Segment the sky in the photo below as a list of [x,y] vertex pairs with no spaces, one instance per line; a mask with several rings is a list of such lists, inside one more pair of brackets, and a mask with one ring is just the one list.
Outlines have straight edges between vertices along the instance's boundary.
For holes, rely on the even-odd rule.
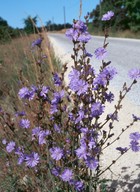
[[[57,23],[63,24],[64,22],[64,9],[65,11],[66,22],[71,23],[72,23],[73,19],[79,19],[80,0],[0,0],[0,17],[1,17],[6,20],[10,26],[16,28],[16,27],[21,28],[25,27],[24,26],[24,19],[28,17],[28,16],[35,17],[36,15],[40,18],[38,21],[38,26],[42,26],[41,21],[45,26],[47,21],[51,20],[52,24],[53,23],[59,24]],[[83,3],[82,8],[82,15],[81,19],[83,19],[87,12],[91,12],[96,6],[99,2],[101,0],[82,0]]]

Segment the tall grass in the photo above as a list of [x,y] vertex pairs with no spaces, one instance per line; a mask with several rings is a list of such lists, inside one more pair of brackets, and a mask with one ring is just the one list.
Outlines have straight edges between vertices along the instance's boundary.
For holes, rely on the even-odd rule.
[[14,99],[20,86],[21,82],[27,85],[30,84],[34,84],[38,81],[39,75],[38,65],[39,61],[39,56],[38,49],[40,48],[36,47],[32,48],[32,42],[38,38],[41,35],[43,38],[41,54],[48,57],[43,59],[44,64],[42,67],[44,74],[47,78],[44,78],[44,81],[47,81],[47,83],[51,84],[51,74],[54,70],[57,71],[59,70],[58,62],[56,58],[55,57],[46,33],[44,30],[41,34],[34,34],[29,36],[25,35],[13,40],[12,39],[10,43],[0,45],[0,99],[1,105],[9,108],[13,107],[12,104],[9,107],[9,99],[13,98],[13,102],[15,102]]
[[[44,29],[41,34],[34,34],[29,36],[25,35],[13,40],[9,43],[4,44],[0,45],[0,108],[1,108],[8,112],[6,115],[9,113],[14,114],[19,110],[22,109],[20,100],[17,99],[17,95],[19,88],[23,86],[36,85],[39,81],[43,80],[43,84],[46,84],[50,86],[52,85],[52,72],[58,72],[60,67],[60,61],[56,58],[55,58],[53,50],[47,37],[47,34]],[[0,150],[0,192],[4,191],[11,192],[19,191],[18,188],[17,178],[16,174],[11,174],[11,172],[15,170],[6,169],[5,161],[2,159],[6,158],[2,150]],[[32,42],[41,37],[43,40],[41,46],[41,50],[38,46],[32,47]],[[4,124],[1,124],[0,129],[0,134],[4,135]],[[9,129],[8,137],[12,137],[12,133]],[[41,66],[40,65],[40,58],[44,56]],[[36,106],[32,106],[34,110]],[[11,115],[7,118],[11,119]],[[2,120],[0,117],[0,123]]]

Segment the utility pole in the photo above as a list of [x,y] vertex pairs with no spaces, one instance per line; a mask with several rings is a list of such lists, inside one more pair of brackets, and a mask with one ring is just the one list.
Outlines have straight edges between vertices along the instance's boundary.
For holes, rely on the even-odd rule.
[[102,11],[101,4],[101,0],[100,1],[100,19],[101,17],[101,9]]
[[65,10],[65,6],[63,7],[64,19],[64,29],[66,29],[66,17]]
[[80,0],[80,5],[79,16],[79,20],[80,20],[82,13],[82,0]]
[[54,17],[52,17],[52,29],[54,32]]

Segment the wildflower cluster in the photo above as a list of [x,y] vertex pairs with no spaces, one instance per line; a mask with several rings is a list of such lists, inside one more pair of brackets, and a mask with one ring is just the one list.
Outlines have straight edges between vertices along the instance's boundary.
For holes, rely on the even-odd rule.
[[[7,135],[3,134],[2,145],[7,155],[7,159],[10,164],[13,162],[13,166],[18,166],[23,167],[25,177],[30,178],[33,188],[34,184],[40,191],[42,186],[38,181],[42,177],[45,184],[46,190],[50,186],[49,190],[56,191],[96,191],[99,178],[105,170],[100,170],[100,157],[104,149],[112,144],[108,142],[113,136],[112,131],[114,126],[114,122],[118,120],[118,113],[121,107],[121,103],[125,96],[136,81],[140,76],[140,70],[130,70],[129,75],[133,82],[128,88],[123,86],[123,90],[121,91],[119,100],[112,114],[107,114],[104,120],[102,116],[105,111],[107,103],[111,103],[114,99],[115,95],[109,90],[109,83],[114,78],[117,73],[116,69],[109,62],[105,62],[104,59],[107,53],[106,41],[103,47],[97,48],[94,54],[96,58],[102,60],[102,64],[98,73],[90,63],[90,59],[93,55],[86,50],[86,45],[91,38],[86,24],[79,20],[75,20],[71,29],[67,30],[66,35],[74,44],[74,53],[72,57],[74,64],[68,77],[69,81],[68,85],[65,85],[64,79],[64,75],[66,69],[65,65],[61,75],[54,73],[52,80],[54,85],[51,87],[40,82],[36,85],[22,87],[18,92],[18,96],[23,105],[23,111],[17,111],[14,117],[12,118],[2,110],[0,113],[4,125],[12,131]],[[122,148],[119,145],[117,149],[122,155],[127,151],[129,147],[135,152],[140,151],[140,133],[136,132],[130,134],[130,146]],[[102,20],[110,20],[114,13],[110,11],[103,16]],[[140,120],[140,118],[133,115],[131,126],[136,122]],[[33,43],[33,46],[37,45],[41,46],[41,40]],[[105,129],[107,125],[110,129]],[[24,175],[19,175],[20,179]],[[131,127],[127,125],[126,129]],[[26,182],[26,189],[28,187]]]
[[114,16],[114,12],[112,11],[108,11],[107,13],[103,15],[102,20],[103,21],[108,21],[109,20]]

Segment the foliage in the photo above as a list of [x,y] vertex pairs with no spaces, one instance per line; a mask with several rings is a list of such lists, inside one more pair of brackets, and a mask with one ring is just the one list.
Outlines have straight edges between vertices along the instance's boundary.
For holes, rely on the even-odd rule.
[[14,29],[8,25],[7,21],[0,17],[0,42],[3,43],[8,42],[6,41],[11,41],[11,38],[14,38],[19,36],[19,29]]
[[112,28],[115,30],[124,30],[129,29],[136,32],[140,30],[139,24],[140,22],[140,4],[139,0],[133,0],[135,1],[127,0],[102,0],[100,4],[96,6],[96,7],[90,14],[90,18],[93,19],[93,24],[95,24],[95,27],[100,27],[102,30],[104,27],[100,20],[102,15],[108,10],[112,10],[115,14],[115,16],[112,22]]
[[[111,62],[105,62],[108,43],[106,42],[108,35],[105,29],[105,37],[103,47],[98,47],[95,52],[96,59],[101,60],[101,66],[97,73],[90,62],[92,54],[87,51],[86,46],[91,38],[87,26],[84,22],[74,20],[72,28],[66,31],[66,35],[73,43],[73,53],[71,57],[73,61],[73,66],[68,76],[66,74],[68,68],[65,63],[60,74],[53,71],[52,84],[48,84],[48,77],[44,68],[46,56],[43,53],[42,45],[43,37],[41,36],[31,44],[36,64],[36,77],[35,84],[31,84],[27,79],[20,78],[18,96],[19,104],[14,108],[16,112],[12,113],[2,108],[0,109],[1,137],[1,141],[0,146],[3,152],[2,158],[5,172],[5,176],[12,176],[14,185],[17,186],[19,190],[44,192],[48,191],[59,192],[76,192],[80,191],[89,192],[96,192],[99,188],[105,192],[106,190],[105,180],[100,177],[123,156],[129,150],[136,152],[140,151],[140,132],[135,132],[130,134],[130,146],[118,146],[117,150],[118,152],[118,157],[103,169],[101,166],[101,156],[105,149],[112,145],[115,142],[124,134],[126,130],[133,126],[140,118],[133,114],[131,123],[121,130],[119,136],[116,136],[114,130],[114,124],[118,122],[119,118],[118,114],[122,107],[122,102],[126,95],[137,82],[140,77],[140,69],[133,69],[129,71],[129,76],[133,82],[128,86],[125,82],[120,92],[119,99],[114,108],[113,113],[106,114],[105,110],[111,104],[115,96],[109,89],[110,82],[117,73],[116,69],[111,66]],[[101,19],[106,23],[113,18],[114,13],[110,10]],[[65,82],[67,77],[69,81],[67,85]],[[88,15],[85,20],[88,22]],[[37,52],[33,51],[37,48]]]
[[0,26],[7,27],[8,27],[8,25],[7,21],[0,17]]
[[135,0],[132,2],[131,0],[127,0],[125,3],[126,8],[128,16],[129,22],[129,24],[128,24],[131,30],[136,31],[140,31],[140,2],[139,0]]
[[[47,20],[46,27],[48,31],[58,31],[64,29],[64,24],[59,24],[53,23],[49,20],[48,22]],[[65,26],[67,27],[65,28],[70,28],[72,25],[68,23],[67,22]]]
[[37,23],[37,16],[33,17],[33,18],[30,16],[28,16],[25,20],[24,18],[24,23],[25,27],[24,25],[24,31],[28,34],[30,34],[37,33],[36,29]]
[[[27,35],[34,34],[40,32],[42,32],[42,27],[37,27],[37,16],[33,17],[29,16],[28,17],[24,19],[24,28],[22,29],[17,28],[13,28],[7,24],[9,23],[1,17],[0,18],[0,43],[4,43],[11,42],[11,40],[19,37],[25,34],[29,34]],[[59,24],[51,23],[51,21],[49,21],[46,23],[46,27],[48,31],[58,31],[64,29],[64,24]],[[71,24],[67,23],[65,24],[66,28],[70,28],[71,26]]]

